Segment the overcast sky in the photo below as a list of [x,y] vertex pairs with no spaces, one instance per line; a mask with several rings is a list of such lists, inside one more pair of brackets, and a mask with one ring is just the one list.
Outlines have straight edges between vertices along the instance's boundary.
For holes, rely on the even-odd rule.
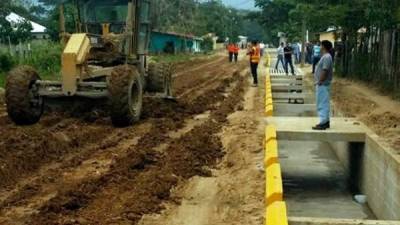
[[254,0],[223,0],[224,3],[228,5],[232,6],[236,8],[247,9],[254,9]]

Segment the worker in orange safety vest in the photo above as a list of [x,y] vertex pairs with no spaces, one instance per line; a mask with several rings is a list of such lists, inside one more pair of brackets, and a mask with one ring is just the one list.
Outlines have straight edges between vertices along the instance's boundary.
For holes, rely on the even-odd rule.
[[234,53],[235,49],[235,45],[232,43],[230,43],[227,47],[228,52],[229,56],[229,62],[233,62]]
[[240,52],[240,46],[239,48],[238,44],[234,44],[234,49],[233,47],[234,55],[234,60],[236,64],[238,60],[239,50]]
[[258,65],[259,64],[261,57],[261,50],[259,46],[257,41],[252,41],[252,43],[248,51],[247,55],[251,56],[250,57],[250,62],[251,72],[254,80],[253,87],[257,87],[258,85],[258,73],[257,75]]

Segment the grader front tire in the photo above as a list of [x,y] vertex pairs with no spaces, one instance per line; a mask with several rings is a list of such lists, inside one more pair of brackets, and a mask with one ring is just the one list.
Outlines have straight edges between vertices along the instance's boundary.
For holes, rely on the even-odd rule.
[[117,67],[113,70],[109,79],[108,91],[109,91],[110,110],[110,114],[113,125],[117,127],[124,127],[129,126],[136,122],[140,119],[142,108],[143,88],[139,73],[136,67],[128,65],[123,65]]
[[37,123],[40,119],[43,113],[43,98],[39,96],[38,90],[36,87],[35,82],[41,79],[37,73],[32,67],[26,66],[20,66],[10,71],[7,77],[5,98],[7,107],[7,111],[9,116],[14,123],[18,125],[31,125]]

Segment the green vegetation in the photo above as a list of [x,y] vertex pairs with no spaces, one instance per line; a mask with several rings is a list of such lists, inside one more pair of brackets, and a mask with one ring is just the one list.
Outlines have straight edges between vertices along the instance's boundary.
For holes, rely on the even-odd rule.
[[2,89],[5,85],[5,74],[1,72],[0,73],[0,86]]
[[[222,41],[227,37],[236,41],[238,35],[250,36],[252,38],[263,39],[264,35],[262,27],[258,26],[258,22],[254,18],[248,17],[248,11],[235,9],[224,5],[221,0],[209,0],[205,1],[191,0],[153,0],[151,21],[154,30],[191,34],[202,36],[208,33],[215,33]],[[43,24],[49,29],[53,40],[58,40],[58,22],[59,10],[56,8],[60,1],[46,0],[38,0],[47,7],[44,7],[47,17],[41,19]],[[76,28],[76,21],[78,14],[74,7],[75,0],[64,1],[66,28],[66,32],[74,32]]]
[[[269,39],[277,43],[277,32],[285,32],[290,40],[303,39],[302,25],[312,34],[316,34],[329,28],[335,29],[337,38],[336,49],[336,63],[338,75],[362,80],[379,87],[395,96],[400,96],[400,35],[400,1],[394,0],[354,0],[350,1],[336,0],[256,0],[256,3],[262,10],[253,14],[264,26],[270,29]],[[318,35],[311,35],[311,40],[317,40]]]
[[27,54],[23,57],[15,54],[11,56],[8,52],[0,51],[0,87],[4,87],[6,75],[14,66],[21,65],[29,65],[36,69],[42,79],[46,79],[53,80],[59,79],[59,74],[61,63],[61,45],[50,42],[33,42],[31,52]]

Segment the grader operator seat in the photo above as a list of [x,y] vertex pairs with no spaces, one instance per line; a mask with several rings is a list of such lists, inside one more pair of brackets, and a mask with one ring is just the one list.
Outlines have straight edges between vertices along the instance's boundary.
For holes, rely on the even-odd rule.
[[[143,92],[160,93],[165,97],[172,97],[172,68],[169,64],[161,63],[157,64],[148,62],[147,56],[150,37],[150,8],[152,0],[77,0],[77,10],[79,14],[79,20],[76,33],[70,35],[61,57],[62,64],[60,73],[61,81],[43,81],[33,67],[25,66],[20,66],[9,73],[6,84],[6,99],[8,115],[16,124],[23,125],[34,124],[40,120],[47,99],[65,98],[75,100],[79,98],[102,99],[108,103],[112,123],[116,126],[125,126],[130,125],[139,120],[142,109]],[[64,21],[63,13],[60,20]]]

